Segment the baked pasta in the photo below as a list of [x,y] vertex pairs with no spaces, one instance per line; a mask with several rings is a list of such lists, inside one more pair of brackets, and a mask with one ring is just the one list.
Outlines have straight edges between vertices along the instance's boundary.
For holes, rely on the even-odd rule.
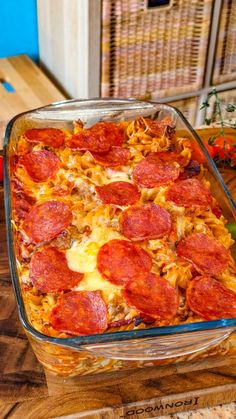
[[24,302],[29,321],[35,329],[49,336],[63,337],[88,335],[100,333],[236,317],[236,277],[235,264],[229,250],[234,242],[225,226],[226,221],[216,200],[210,192],[210,185],[206,178],[206,169],[199,162],[190,140],[176,135],[175,127],[169,118],[157,120],[141,117],[134,120],[118,122],[103,121],[86,128],[81,121],[75,121],[73,132],[56,128],[35,128],[26,130],[20,137],[11,158],[12,173],[11,184],[13,208],[13,224],[18,270]]

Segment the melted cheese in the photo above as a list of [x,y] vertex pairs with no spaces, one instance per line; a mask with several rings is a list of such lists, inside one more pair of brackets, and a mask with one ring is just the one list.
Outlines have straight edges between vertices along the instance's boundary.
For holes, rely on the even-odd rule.
[[96,258],[99,247],[96,243],[92,242],[90,242],[83,245],[74,246],[66,252],[66,256],[68,263],[69,268],[74,271],[83,273],[88,272],[93,272],[96,267]]
[[113,170],[109,168],[107,168],[106,171],[106,177],[107,175],[106,183],[114,182],[119,181],[131,182],[132,183],[131,179],[129,178],[129,174],[124,171],[119,171]]
[[102,278],[102,277],[96,268],[93,272],[87,273],[85,274],[83,279],[79,284],[78,286],[74,288],[74,290],[79,291],[83,290],[92,291],[101,290],[105,295],[106,299],[108,299],[108,301],[113,299],[114,295],[118,292],[121,287],[118,286],[113,284],[107,280]]
[[121,238],[119,233],[109,228],[95,227],[90,236],[81,242],[75,242],[71,248],[66,251],[66,256],[69,268],[74,271],[84,273],[89,273],[94,272],[96,268],[97,254],[100,247],[108,241],[113,239],[117,239]]
[[79,243],[75,242],[73,246],[65,252],[69,268],[74,271],[84,273],[84,277],[77,287],[73,288],[76,290],[85,290],[92,291],[99,290],[103,291],[108,298],[113,298],[114,293],[118,291],[120,287],[114,285],[102,278],[96,267],[97,261],[97,255],[99,248],[109,240],[121,238],[120,234],[110,228],[106,228],[96,227],[88,238]]

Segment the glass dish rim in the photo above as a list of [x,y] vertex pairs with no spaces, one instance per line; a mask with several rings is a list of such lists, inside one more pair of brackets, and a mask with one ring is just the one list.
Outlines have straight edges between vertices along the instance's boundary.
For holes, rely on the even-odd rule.
[[11,227],[11,217],[10,181],[9,177],[7,147],[10,139],[11,131],[16,120],[21,117],[49,107],[56,107],[65,104],[98,101],[102,101],[135,103],[148,103],[153,105],[166,107],[174,110],[191,133],[199,145],[213,171],[221,185],[227,198],[236,213],[236,204],[233,199],[216,166],[198,135],[184,116],[178,109],[173,106],[153,101],[146,101],[134,99],[116,98],[92,98],[90,99],[76,99],[60,101],[24,112],[17,115],[10,120],[6,128],[3,148],[4,164],[4,195],[7,236],[8,253],[12,282],[16,298],[17,306],[21,322],[27,332],[38,340],[56,345],[66,347],[70,347],[75,349],[84,345],[106,343],[150,338],[194,332],[218,329],[232,328],[236,326],[236,318],[204,321],[167,326],[156,327],[144,329],[121,331],[83,336],[79,336],[63,338],[54,337],[46,335],[38,331],[29,323],[21,295],[20,284],[17,272],[13,242],[13,233]]

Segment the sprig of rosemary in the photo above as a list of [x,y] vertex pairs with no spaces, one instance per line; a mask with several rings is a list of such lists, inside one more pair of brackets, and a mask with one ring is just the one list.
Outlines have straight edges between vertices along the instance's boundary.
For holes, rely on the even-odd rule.
[[[220,99],[217,91],[214,87],[211,92],[208,95],[208,96],[207,100],[203,102],[201,108],[200,106],[200,110],[210,107],[210,105],[209,100],[213,97],[215,101],[216,106],[216,110],[213,114],[211,118],[205,118],[205,121],[206,125],[209,125],[216,120],[217,116],[219,117],[220,128],[219,135],[219,136],[223,136],[225,134],[224,131],[224,127],[227,126],[231,126],[235,128],[236,128],[236,120],[233,124],[225,123],[222,111],[222,103]],[[225,111],[231,113],[235,111],[236,110],[236,106],[232,104],[227,104],[225,107]]]
[[[226,150],[227,140],[225,131],[225,127],[230,127],[236,129],[236,119],[233,123],[225,122],[222,107],[223,105],[221,100],[215,87],[208,95],[207,100],[205,100],[200,108],[200,110],[209,108],[210,106],[209,100],[213,98],[215,105],[215,111],[210,118],[205,116],[205,124],[209,126],[214,122],[218,120],[219,126],[219,131],[216,135],[209,137],[208,143],[210,146],[214,146],[216,139],[220,137],[224,139],[224,144],[223,149],[226,156],[227,154]],[[236,111],[236,106],[232,104],[224,105],[225,111],[229,113]],[[232,165],[231,161],[228,162]]]

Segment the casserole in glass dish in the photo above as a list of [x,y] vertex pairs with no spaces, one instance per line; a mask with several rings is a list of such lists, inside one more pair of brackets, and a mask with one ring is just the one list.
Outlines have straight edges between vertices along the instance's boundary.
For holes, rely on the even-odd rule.
[[[235,204],[217,169],[198,136],[178,110],[168,105],[132,100],[112,99],[78,100],[57,103],[19,115],[8,124],[4,146],[5,164],[5,200],[10,266],[20,319],[38,359],[48,370],[61,375],[91,374],[116,370],[149,366],[232,352],[234,348],[236,273],[233,259],[234,247],[232,239],[224,226],[225,220],[233,224],[236,212]],[[95,226],[88,220],[94,209],[93,205],[78,218],[78,213],[87,201],[87,193],[81,185],[83,175],[91,188],[95,209],[112,210],[120,219],[110,217],[114,223],[108,226],[103,212],[97,219],[100,224]],[[130,279],[120,275],[120,266],[131,267],[122,261],[129,248],[132,258],[142,254],[142,263],[135,259],[138,269],[132,265],[140,282],[137,290]],[[117,129],[126,137],[124,149],[119,139],[112,145],[112,157],[106,157],[111,148],[105,149],[106,137],[100,121],[111,125],[113,134]],[[41,141],[29,138],[47,128],[59,129],[68,146],[61,144],[59,130],[56,139],[60,144],[51,144],[41,137]],[[184,234],[183,220],[189,204],[178,200],[191,198],[198,211],[196,224],[190,219],[188,233]],[[178,274],[174,264],[170,269],[157,254],[160,246],[167,246],[166,254],[172,253],[182,268]],[[218,278],[211,280],[211,288],[208,294],[208,311],[201,303],[204,316],[197,306],[201,302],[202,284],[211,275]],[[94,253],[96,257],[100,285],[91,285],[84,291],[84,279],[93,273]],[[93,140],[99,137],[96,150],[89,150],[80,143],[91,131]],[[216,292],[221,307],[211,307],[210,294]],[[77,296],[84,312],[79,314],[83,321],[78,324],[74,314],[78,307]],[[153,181],[153,170],[157,167],[164,184]],[[113,202],[114,196],[124,200],[124,190],[117,190],[125,184],[128,191],[125,196],[126,202]],[[120,298],[115,309],[109,299],[114,292]],[[157,299],[162,288],[158,309],[152,306],[152,293]],[[115,187],[107,202],[107,185],[113,182]],[[59,271],[63,272],[63,281],[69,281],[67,287],[55,284],[62,276]],[[128,159],[132,165],[132,173],[122,169]],[[26,200],[21,182],[31,195]],[[167,155],[176,157],[176,153],[182,158],[173,162]],[[185,289],[187,289],[190,308],[186,306]],[[101,236],[108,227],[109,233],[101,242]],[[105,280],[108,287],[108,296],[102,285]],[[200,254],[204,245],[210,252]],[[67,266],[60,264],[66,254]],[[149,266],[150,254],[153,259],[153,268]],[[64,180],[55,185],[54,178]],[[70,299],[70,310],[64,303]],[[45,171],[47,187],[43,187]],[[78,163],[83,171],[78,175]],[[94,315],[94,305],[99,315]],[[100,176],[106,174],[106,182]],[[117,253],[122,255],[117,262]],[[200,253],[196,257],[196,246]],[[82,196],[82,202],[75,199]],[[70,212],[73,208],[73,222]],[[42,269],[45,277],[42,283]],[[195,201],[200,195],[200,203]],[[52,225],[54,233],[50,235]],[[229,246],[232,256],[228,253]]]

